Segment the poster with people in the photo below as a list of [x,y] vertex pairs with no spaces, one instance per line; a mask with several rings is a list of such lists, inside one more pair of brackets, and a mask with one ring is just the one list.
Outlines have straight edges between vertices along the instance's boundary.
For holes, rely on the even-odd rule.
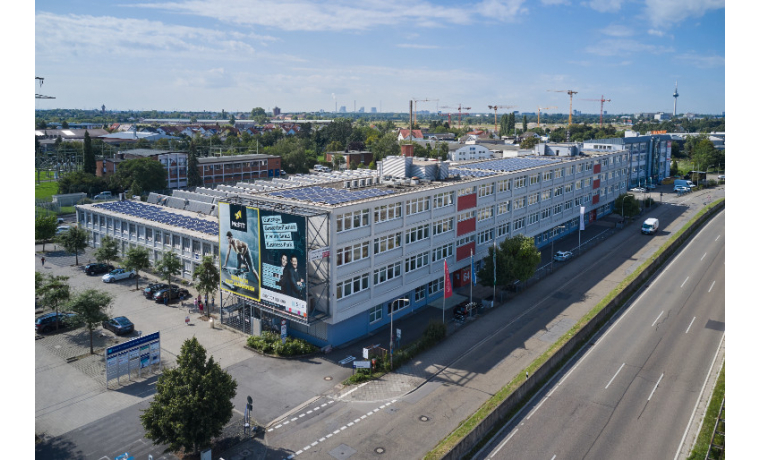
[[290,313],[303,317],[307,317],[306,298],[307,291],[306,280],[306,221],[305,217],[278,212],[260,209],[260,231],[262,236],[261,253],[261,299],[280,306]]
[[220,243],[219,247],[220,257],[220,267],[221,289],[254,300],[260,300],[261,292],[259,227],[259,210],[241,205],[226,203],[219,203]]

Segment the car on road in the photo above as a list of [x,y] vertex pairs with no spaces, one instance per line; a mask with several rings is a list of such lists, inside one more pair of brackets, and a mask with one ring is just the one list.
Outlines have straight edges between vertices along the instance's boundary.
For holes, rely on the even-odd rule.
[[92,263],[85,265],[84,270],[86,274],[91,276],[93,275],[111,272],[115,269],[112,265],[103,263]]
[[555,261],[565,261],[569,259],[573,256],[572,252],[568,251],[557,251],[554,255],[553,257]]
[[102,280],[107,283],[108,283],[125,279],[132,279],[136,274],[134,270],[127,270],[123,268],[117,268],[102,277]]
[[112,332],[117,335],[122,335],[131,333],[134,329],[134,324],[127,318],[123,316],[119,316],[102,322],[102,327]]
[[44,314],[36,318],[35,323],[35,331],[38,333],[46,333],[54,331],[56,328],[56,321],[59,320],[59,329],[70,327],[73,325],[73,320],[76,315],[74,313],[64,312],[55,313],[54,311],[50,313]]
[[168,296],[168,301],[171,302],[178,299],[183,300],[190,297],[190,294],[188,290],[177,286],[172,286],[172,289],[164,289],[156,292],[153,298],[157,302],[165,302],[164,298]]
[[629,190],[632,192],[646,192],[646,188],[642,187],[635,187]]
[[152,299],[157,292],[163,290],[168,289],[169,285],[165,283],[152,283],[146,287],[143,291],[144,296],[149,299]]
[[686,186],[676,185],[673,190],[675,192],[682,193],[686,193],[691,191],[691,188]]

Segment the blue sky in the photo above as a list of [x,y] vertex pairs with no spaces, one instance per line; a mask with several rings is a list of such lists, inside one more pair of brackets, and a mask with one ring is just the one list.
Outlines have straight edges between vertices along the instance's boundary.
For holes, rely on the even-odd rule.
[[612,99],[604,105],[608,113],[672,111],[674,83],[678,80],[678,112],[717,113],[725,112],[725,4],[723,0],[552,0],[416,1],[275,0],[253,1],[213,0],[150,2],[72,0],[65,2],[37,0],[34,13],[35,73],[46,78],[43,88],[35,91],[55,96],[55,100],[37,100],[35,108],[98,108],[104,103],[108,109],[246,111],[258,106],[269,110],[276,105],[286,112],[328,110],[341,106],[390,111],[407,111],[410,98],[440,100],[418,103],[418,109],[436,111],[436,107],[464,105],[473,113],[489,113],[488,105],[512,105],[518,111],[536,112],[538,106],[558,106],[547,112],[568,112],[568,94],[546,91],[574,89],[573,109],[598,114],[600,103],[581,99]]

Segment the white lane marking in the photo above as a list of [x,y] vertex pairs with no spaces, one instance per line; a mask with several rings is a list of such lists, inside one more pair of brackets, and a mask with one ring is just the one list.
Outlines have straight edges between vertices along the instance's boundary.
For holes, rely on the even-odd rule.
[[700,260],[701,261],[706,257],[706,253],[704,253],[704,254]]
[[354,422],[350,422],[346,425],[349,427],[354,425]]
[[319,441],[316,441],[312,443],[311,446],[312,447],[317,445]]
[[301,454],[303,451],[304,450],[300,450],[295,453],[296,456]]
[[548,398],[548,396],[542,400],[526,418],[526,420],[529,420],[533,414],[537,411]]
[[[365,385],[370,382],[366,382],[358,386],[339,396],[338,399],[340,399],[352,393]],[[331,401],[328,403],[332,403],[332,399]]]
[[688,275],[680,287],[682,288],[685,285],[689,278],[689,277]]
[[277,429],[283,426],[281,425],[283,424],[278,424],[280,425],[275,426],[275,429]]
[[282,426],[283,424],[283,426],[288,424],[291,422],[289,421],[284,421],[286,422],[283,422]]
[[494,457],[499,451],[514,435],[519,429],[515,429],[499,446],[492,454],[489,458],[494,458]]
[[653,395],[661,380],[664,375],[664,372],[660,377],[655,385],[652,390],[647,401],[651,400],[651,398]]
[[357,418],[359,419],[355,419],[354,422],[355,423],[361,422],[359,421],[362,419]]
[[715,284],[715,281],[713,281],[708,290],[708,293],[710,293]]
[[329,438],[333,436],[333,433],[330,433],[326,435],[325,438]]
[[321,442],[325,441],[326,437],[322,437],[324,438],[320,438],[319,441],[320,442]]
[[368,416],[367,415],[363,415],[359,418],[364,419]]
[[663,314],[664,314],[664,312],[663,310],[654,322],[653,321],[652,327],[655,326],[655,325]]
[[300,418],[305,416],[307,414],[300,414],[298,417]]
[[340,431],[342,431],[346,429],[348,427],[344,426],[340,428]]
[[685,332],[687,335],[692,325],[696,318],[697,317],[693,317],[693,318],[688,327],[686,331]]
[[298,420],[298,417],[295,417],[293,418],[289,421],[294,422]]
[[373,415],[374,412],[369,412],[365,415],[369,416]]
[[312,413],[313,411],[314,410],[310,410],[306,412],[307,415]]
[[556,453],[555,455],[549,460],[554,460],[556,457]]
[[301,449],[302,451],[306,451],[310,449],[311,445],[310,445],[308,446],[307,446]]
[[332,433],[334,434],[338,434],[340,431],[341,430],[336,430]]
[[719,239],[721,235],[718,235],[715,240],[715,241],[719,241],[717,240]]
[[625,363],[623,363],[618,370],[613,376],[606,386],[605,385],[605,389],[607,389],[622,369],[624,367]]

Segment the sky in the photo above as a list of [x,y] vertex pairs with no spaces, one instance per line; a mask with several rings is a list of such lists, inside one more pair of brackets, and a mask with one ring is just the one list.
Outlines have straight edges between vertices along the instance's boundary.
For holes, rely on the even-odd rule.
[[678,81],[678,112],[719,114],[725,111],[725,0],[505,0],[459,1],[381,0],[363,1],[339,0],[183,0],[171,1],[37,0],[34,9],[34,62],[36,75],[46,79],[35,91],[57,99],[36,101],[36,109],[59,108],[129,110],[153,110],[250,112],[253,107],[280,107],[283,112],[332,110],[343,105],[349,113],[362,107],[385,112],[409,112],[409,99],[418,99],[417,110],[455,112],[460,105],[472,113],[494,113],[487,106],[513,106],[512,110],[537,113],[538,107],[558,107],[541,112],[568,113],[568,90],[574,90],[573,109],[597,114],[603,97],[607,113],[672,112],[674,86]]

